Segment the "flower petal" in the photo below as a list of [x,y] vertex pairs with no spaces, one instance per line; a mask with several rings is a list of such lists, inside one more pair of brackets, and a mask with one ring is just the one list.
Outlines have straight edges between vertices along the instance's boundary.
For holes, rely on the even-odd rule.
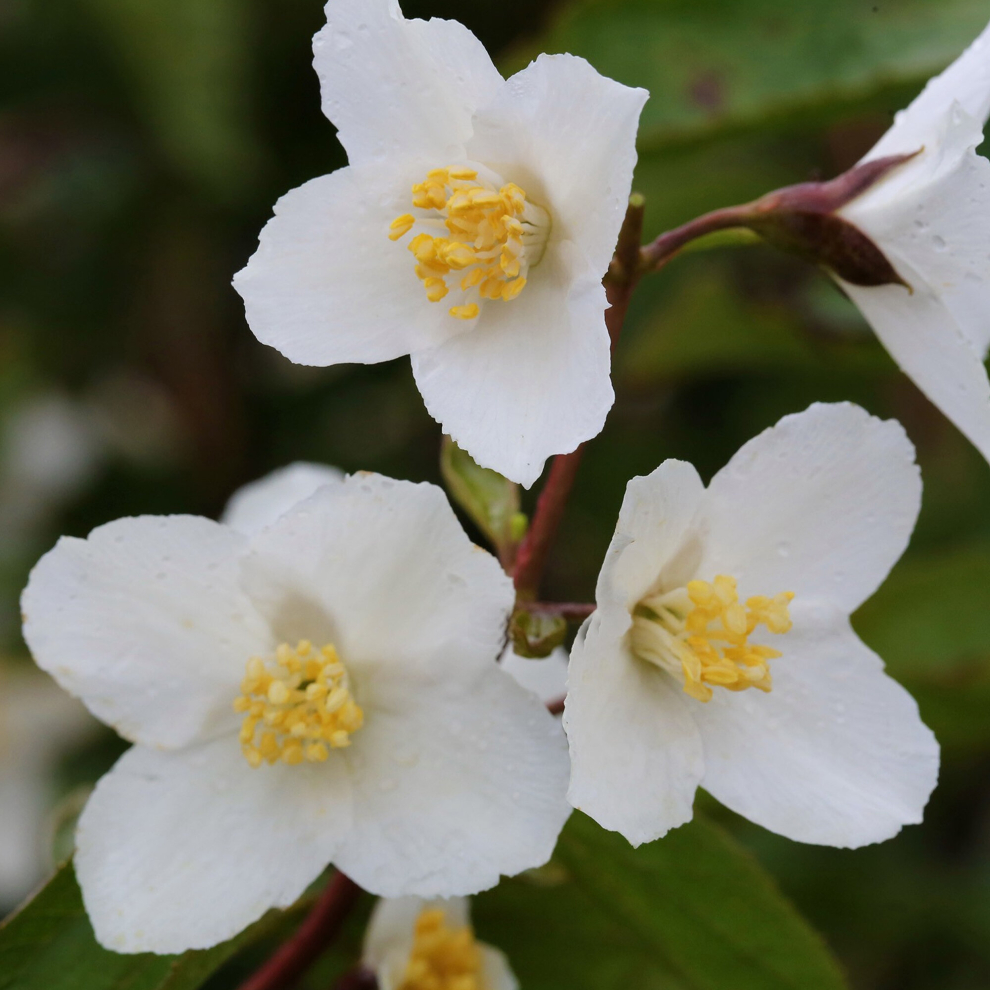
[[[981,128],[954,105],[947,112],[942,135],[932,147],[841,210],[844,217],[869,235],[915,292],[930,292],[940,299],[957,327],[981,360],[985,359],[990,341],[990,238],[986,225],[990,212],[990,163],[974,150],[983,140]],[[921,285],[909,276],[912,271],[921,274]]]
[[939,75],[932,78],[921,93],[908,108],[897,113],[894,124],[863,160],[870,160],[890,155],[912,153],[924,146],[933,146],[939,132],[942,120],[954,103],[958,103],[967,114],[982,125],[990,114],[990,24],[967,50]]
[[500,665],[518,684],[535,695],[545,704],[561,700],[566,692],[568,661],[567,651],[561,647],[556,648],[546,658],[534,659],[518,656],[510,646],[502,654]]
[[482,970],[483,976],[482,985],[488,990],[518,990],[519,984],[510,966],[506,956],[501,950],[482,943],[478,945],[482,956]]
[[435,677],[491,667],[501,651],[506,619],[515,598],[511,582],[491,555],[470,543],[440,488],[360,473],[319,491],[253,538],[251,554],[245,559],[244,580],[257,606],[265,611],[281,640],[333,641],[355,679],[360,698],[362,665],[420,669]]
[[297,504],[325,485],[338,483],[344,479],[344,473],[335,467],[315,463],[297,462],[280,468],[257,480],[246,484],[233,493],[220,518],[223,524],[248,535],[255,533],[274,522]]
[[702,556],[694,576],[709,580],[721,573],[738,578],[741,597],[792,591],[799,597],[824,597],[851,612],[876,590],[908,543],[920,506],[921,482],[911,443],[897,421],[881,421],[851,403],[815,404],[800,414],[790,415],[745,444],[712,480],[699,513],[699,527],[705,529]]
[[688,463],[671,459],[664,462],[648,476],[635,477],[628,482],[613,537],[599,576],[595,597],[599,606],[614,605],[616,616],[623,616],[624,627],[615,631],[620,638],[631,625],[631,611],[660,578],[665,588],[677,586],[694,575],[689,572],[681,582],[678,572],[685,568],[691,569],[698,550],[690,540],[690,530],[704,495],[704,486],[695,468]]
[[530,274],[529,283],[515,300],[488,302],[473,326],[437,347],[412,353],[413,372],[429,412],[476,462],[528,487],[539,477],[548,456],[569,452],[600,432],[614,398],[609,376],[610,359],[608,335],[604,323],[605,295],[598,275],[586,266],[573,244],[564,242]]
[[512,875],[547,862],[570,810],[565,801],[568,768],[566,744],[559,725],[539,700],[493,663],[478,668],[467,662],[461,670],[443,674],[414,669],[380,670],[377,676],[365,679],[360,700],[365,710],[365,723],[345,754],[351,768],[354,797],[354,826],[335,860],[343,871],[367,890],[390,897],[412,894],[427,897],[469,894],[496,885],[500,874]]
[[353,164],[398,155],[422,155],[433,159],[431,167],[441,167],[463,156],[463,147],[472,132],[471,117],[477,105],[491,98],[503,82],[481,42],[465,27],[454,20],[405,20],[396,0],[330,0],[325,9],[327,24],[314,38],[314,65],[321,82],[323,112],[338,128],[338,137]]
[[646,90],[631,88],[599,74],[587,61],[574,55],[541,55],[526,68],[510,78],[489,103],[479,106],[475,119],[475,134],[468,144],[468,157],[485,163],[526,190],[530,198],[550,211],[553,226],[549,251],[561,240],[575,242],[595,274],[601,277],[609,266],[627,206],[637,157],[635,144],[640,113],[649,95]]
[[420,164],[406,160],[389,168],[377,165],[341,169],[310,181],[279,198],[273,215],[261,232],[257,251],[233,281],[244,301],[247,321],[255,336],[298,364],[323,366],[346,362],[376,363],[407,354],[412,350],[435,345],[464,329],[463,323],[427,301],[410,252],[387,239],[391,221],[409,210],[410,188],[424,173]]
[[248,543],[241,534],[210,520],[189,516],[145,517],[119,519],[93,531],[87,539],[64,538],[36,564],[22,598],[25,638],[39,666],[126,739],[169,749],[235,725],[231,704],[249,657],[273,648],[270,631],[239,586],[240,557]]
[[841,610],[827,603],[793,603],[794,629],[773,642],[785,655],[772,662],[773,686],[771,693],[717,691],[710,702],[691,707],[705,743],[705,775],[701,785],[730,809],[767,828],[793,840],[853,848],[892,837],[906,824],[918,823],[938,775],[938,742],[920,719],[916,703],[902,687],[884,673],[882,661],[858,639]]
[[898,286],[886,286],[869,289],[839,283],[860,309],[895,361],[929,399],[977,448],[990,462],[990,384],[984,364],[947,305],[922,277],[901,260],[898,265],[913,288],[913,294]]
[[568,801],[604,827],[621,833],[634,846],[650,841],[692,819],[694,793],[704,771],[701,740],[682,693],[669,675],[630,655],[618,630],[622,628],[604,608],[590,618],[572,647],[563,724],[568,736],[572,768]]
[[234,734],[175,754],[134,747],[100,780],[79,821],[75,865],[86,909],[100,943],[114,951],[171,953],[212,946],[235,935],[271,907],[284,907],[294,902],[330,861],[349,823],[350,795],[340,759],[317,765],[249,767]]

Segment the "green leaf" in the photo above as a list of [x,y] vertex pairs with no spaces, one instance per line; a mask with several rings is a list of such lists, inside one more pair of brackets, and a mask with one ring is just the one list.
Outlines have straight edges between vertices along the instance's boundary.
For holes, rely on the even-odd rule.
[[837,965],[823,943],[785,899],[754,859],[716,826],[699,818],[655,842],[634,850],[620,835],[604,831],[578,812],[564,830],[551,866],[504,884],[476,900],[475,917],[480,936],[499,945],[510,958],[522,985],[564,990],[772,990],[839,990],[846,986]]
[[84,909],[73,869],[70,863],[62,866],[48,883],[16,913],[0,924],[0,990],[195,990],[224,963],[243,947],[261,937],[285,918],[281,912],[273,912],[230,941],[206,950],[191,951],[179,956],[156,955],[149,953],[127,955],[110,952],[97,943]]
[[987,590],[990,586],[990,545],[975,545],[936,554],[916,555],[901,562],[873,597],[857,611],[854,621],[858,634],[884,659],[890,674],[902,682],[918,699],[922,715],[943,745],[984,748],[990,745],[990,626]]
[[603,74],[650,90],[652,96],[643,113],[640,140],[643,148],[688,140],[758,124],[772,118],[804,116],[823,106],[866,99],[897,85],[916,88],[956,57],[987,23],[987,9],[982,0],[901,0],[876,4],[863,0],[710,0],[588,0],[566,6],[554,26],[511,60],[510,70],[521,67],[539,51],[566,52],[584,56]]
[[520,526],[520,508],[519,487],[494,471],[480,466],[449,437],[445,436],[441,452],[441,472],[451,498],[464,510],[495,547],[502,549],[519,540],[524,532],[524,526]]

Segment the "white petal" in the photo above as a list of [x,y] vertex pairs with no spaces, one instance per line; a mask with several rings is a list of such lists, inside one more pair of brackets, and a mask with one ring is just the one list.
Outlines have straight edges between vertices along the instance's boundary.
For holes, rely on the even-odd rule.
[[914,289],[913,295],[900,286],[885,286],[867,289],[842,283],[843,288],[861,310],[884,345],[901,368],[939,409],[977,448],[990,462],[990,383],[985,366],[943,300],[903,261],[898,265]]
[[[597,604],[614,606],[614,615],[623,617],[624,627],[616,633],[623,636],[631,623],[631,611],[640,600],[662,577],[665,589],[683,583],[678,572],[692,570],[698,553],[696,542],[690,541],[690,529],[704,495],[704,486],[695,468],[688,463],[671,459],[664,462],[648,476],[635,477],[628,482],[619,515],[617,526],[599,576],[596,594]],[[683,580],[694,576],[689,572]]]
[[646,90],[630,88],[599,74],[587,61],[572,55],[543,55],[507,81],[490,103],[479,107],[475,120],[475,134],[468,144],[469,158],[483,162],[525,189],[531,199],[549,210],[553,225],[549,251],[562,239],[576,243],[594,273],[601,277],[609,265],[627,206],[637,156],[635,145],[640,113],[649,95]]
[[956,101],[970,117],[982,125],[990,114],[990,27],[989,25],[961,56],[939,75],[930,80],[923,91],[908,107],[897,114],[894,125],[868,154],[865,161],[890,155],[916,152],[921,146],[930,146],[937,138],[942,120]]
[[608,829],[622,833],[634,846],[655,839],[691,819],[694,793],[704,771],[701,739],[688,711],[688,701],[671,677],[653,666],[631,657],[619,632],[628,621],[618,621],[601,607],[576,639],[571,655],[563,724],[568,736],[572,768],[568,801]]
[[744,445],[712,480],[699,513],[699,527],[704,528],[703,553],[694,576],[709,580],[722,573],[739,579],[741,596],[794,591],[799,598],[824,597],[851,612],[879,586],[908,543],[920,506],[921,482],[911,443],[897,421],[881,421],[851,403],[815,404],[800,414],[789,415]]
[[80,698],[95,715],[132,741],[171,749],[234,724],[231,707],[248,658],[273,648],[269,630],[239,586],[240,556],[246,548],[246,537],[213,521],[190,516],[124,518],[95,529],[87,539],[64,538],[36,564],[22,598],[25,638],[38,665],[51,674],[62,687]]
[[221,523],[248,535],[259,531],[274,522],[297,504],[325,485],[340,483],[345,474],[337,468],[315,463],[297,462],[276,470],[262,478],[244,485],[232,495],[221,516]]
[[518,990],[519,984],[510,966],[507,958],[502,951],[480,942],[479,946],[482,956],[483,986],[488,990]]
[[[983,138],[980,128],[954,106],[944,122],[944,134],[934,146],[845,207],[840,213],[863,231],[878,245],[901,275],[916,292],[936,294],[950,314],[954,323],[982,360],[990,343],[990,163],[974,151]],[[907,272],[919,272],[922,284],[917,285]]]
[[280,640],[333,641],[361,689],[361,665],[383,665],[425,671],[432,676],[460,670],[489,669],[501,651],[506,619],[515,598],[511,582],[491,555],[470,543],[442,491],[437,486],[398,481],[371,474],[350,476],[338,485],[321,489],[255,538],[244,568],[245,580],[257,605],[270,617]]
[[413,372],[429,412],[450,436],[478,462],[529,488],[539,476],[548,457],[568,452],[599,433],[614,399],[609,376],[609,341],[604,322],[606,303],[600,275],[586,266],[573,244],[564,241],[529,274],[528,284],[514,301],[488,301],[474,325],[439,346],[412,353]]
[[774,688],[768,695],[754,690],[736,693],[716,689],[712,701],[692,707],[705,743],[705,775],[701,785],[728,807],[762,826],[795,840],[852,848],[893,837],[903,825],[921,822],[923,809],[936,783],[939,759],[937,742],[919,718],[917,705],[906,691],[883,672],[882,661],[857,638],[842,611],[829,604],[794,602],[794,630],[772,641],[785,655],[771,662]]
[[298,364],[323,366],[346,362],[373,363],[389,360],[419,348],[433,346],[464,329],[463,322],[448,316],[445,308],[430,303],[415,272],[415,261],[404,245],[388,240],[390,222],[410,209],[410,187],[426,173],[421,163],[407,160],[386,167],[365,165],[358,169],[348,167],[310,181],[278,199],[274,215],[261,232],[257,251],[233,281],[244,301],[247,321],[255,336]]
[[561,700],[566,692],[568,661],[567,651],[561,647],[554,649],[549,656],[539,659],[520,657],[510,646],[503,652],[500,662],[501,668],[526,690],[534,694],[545,704]]
[[463,157],[463,147],[471,133],[471,118],[476,106],[492,97],[503,81],[480,41],[458,21],[405,19],[396,0],[330,0],[325,9],[328,24],[314,38],[314,65],[321,80],[323,113],[338,127],[338,136],[352,163],[412,153],[433,158],[432,167],[442,167]]
[[568,772],[566,743],[559,725],[537,698],[519,686],[493,662],[482,668],[466,662],[462,670],[437,673],[381,669],[373,678],[365,674],[360,699],[366,714],[364,727],[352,736],[352,746],[346,751],[354,790],[354,826],[335,860],[343,871],[368,891],[391,897],[413,894],[426,897],[470,894],[497,884],[500,874],[511,875],[547,862],[569,812],[565,799]]
[[271,907],[290,906],[329,863],[349,822],[350,796],[339,758],[320,765],[250,767],[242,756],[236,734],[176,753],[164,753],[134,746],[98,784],[79,822],[75,865],[87,911],[99,942],[114,951],[171,953],[212,946],[235,935]]

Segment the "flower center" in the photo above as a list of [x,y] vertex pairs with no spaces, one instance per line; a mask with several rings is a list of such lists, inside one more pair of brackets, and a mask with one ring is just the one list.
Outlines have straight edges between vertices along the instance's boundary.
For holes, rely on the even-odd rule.
[[551,225],[547,211],[528,201],[525,191],[513,182],[497,186],[478,175],[476,170],[458,166],[430,170],[424,182],[413,186],[413,207],[418,214],[407,213],[393,220],[388,237],[395,242],[417,227],[422,228],[407,245],[416,260],[416,271],[431,302],[440,302],[454,288],[458,302],[448,310],[452,316],[467,320],[476,318],[485,299],[509,301],[517,297],[526,285],[528,270],[542,259]]
[[712,698],[712,685],[739,691],[754,687],[769,693],[772,686],[768,661],[783,655],[777,649],[748,643],[749,636],[762,624],[774,634],[786,634],[792,627],[788,607],[795,594],[783,591],[773,597],[755,596],[746,600],[745,606],[739,602],[735,578],[721,574],[711,583],[699,580],[690,581],[686,587],[645,597],[633,611],[631,646],[636,656],[655,664],[676,677],[683,677],[683,691],[705,703]]
[[483,990],[481,954],[470,927],[448,928],[443,909],[427,909],[421,912],[415,924],[413,945],[403,978],[397,990]]
[[240,694],[233,702],[234,711],[244,714],[240,737],[243,754],[252,767],[280,760],[289,765],[307,762],[324,762],[328,757],[329,749],[350,746],[350,735],[362,726],[365,715],[350,693],[347,671],[332,644],[316,651],[308,641],[300,641],[294,649],[287,644],[280,644],[273,659],[252,658],[248,660]]

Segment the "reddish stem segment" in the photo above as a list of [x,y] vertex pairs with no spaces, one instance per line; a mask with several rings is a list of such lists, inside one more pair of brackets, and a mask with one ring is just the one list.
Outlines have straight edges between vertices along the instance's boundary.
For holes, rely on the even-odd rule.
[[746,226],[753,214],[753,206],[749,204],[742,206],[738,206],[720,209],[706,214],[670,231],[663,233],[652,242],[641,249],[639,274],[643,274],[661,268],[669,261],[688,243],[703,236],[719,231]]
[[361,892],[361,888],[341,872],[336,872],[327,884],[312,910],[292,937],[280,947],[268,961],[241,985],[240,990],[288,990],[332,942]]
[[568,621],[581,622],[595,611],[596,605],[592,603],[555,602],[526,602],[525,611],[534,614],[549,616],[559,616]]
[[[555,539],[586,444],[581,444],[575,451],[554,458],[547,480],[539,496],[530,527],[517,552],[514,581],[518,597],[525,600],[537,595],[549,550]],[[609,307],[604,315],[613,354],[623,325],[633,289],[641,271],[640,258],[644,205],[642,197],[632,196],[620,233],[614,258],[604,281]]]

